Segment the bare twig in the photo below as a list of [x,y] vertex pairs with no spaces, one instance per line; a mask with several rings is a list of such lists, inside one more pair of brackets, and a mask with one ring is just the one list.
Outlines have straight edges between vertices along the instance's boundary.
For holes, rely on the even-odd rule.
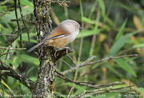
[[[5,35],[7,39],[6,38],[6,43],[10,45],[11,44],[19,37],[21,33],[20,33],[22,29],[25,29],[23,28],[18,29],[20,28],[16,28],[15,31],[12,32],[12,34],[7,34]],[[3,34],[3,36],[4,36],[4,35]]]
[[76,62],[71,58],[73,57],[71,57],[67,54],[66,56],[72,61],[75,66],[76,64]]
[[[18,30],[20,30],[20,32],[17,32],[20,34],[18,34],[20,37],[20,42],[22,46],[22,37],[20,27],[20,25],[19,21],[15,21],[17,22]],[[14,4],[15,12],[16,19],[18,19],[17,6],[17,0],[14,0]]]
[[6,47],[1,47],[0,45],[0,49],[4,49],[11,50],[26,50],[26,48],[18,48]]
[[[128,93],[127,89],[126,91],[118,91],[120,90],[124,90],[128,88],[130,88],[134,85],[130,85],[130,86],[121,87],[117,88],[107,87],[108,88],[103,88],[95,90],[89,90],[82,92],[82,93],[75,96],[73,97],[76,98],[80,98],[84,96],[87,97],[85,96],[89,97],[87,96],[98,95],[103,94],[109,92],[109,93],[112,92],[124,93]],[[135,93],[133,92],[128,92],[131,93]]]
[[92,62],[90,61],[96,58],[94,56],[87,59],[87,60],[80,64],[74,67],[70,67],[72,68],[65,71],[61,73],[63,74],[66,74],[73,71],[77,70],[79,68],[90,65],[102,62],[105,62],[112,59],[117,59],[127,57],[135,57],[139,55],[137,54],[133,54],[129,55],[119,56],[113,57],[111,56],[107,58],[102,59],[95,61]]
[[16,34],[0,34],[0,36],[16,36]]
[[30,41],[29,31],[24,20],[23,19],[24,17],[22,13],[22,9],[20,4],[20,0],[18,0],[18,4],[20,12],[20,14],[22,19],[22,23],[23,23],[25,28],[27,32],[28,39],[29,43]]
[[66,77],[59,72],[56,71],[56,75],[61,78],[65,80],[66,81],[73,83],[77,85],[84,86],[88,87],[95,88],[94,90],[87,90],[77,95],[73,96],[68,96],[71,97],[76,98],[87,97],[85,96],[89,97],[87,96],[99,95],[112,92],[114,93],[118,92],[116,93],[128,93],[126,94],[130,93],[128,94],[133,94],[136,92],[131,92],[131,90],[129,91],[125,89],[130,88],[134,85],[125,86],[123,87],[119,87],[115,88],[117,87],[113,87],[111,86],[116,86],[121,85],[126,83],[122,82],[115,82],[106,84],[98,85],[94,85],[94,83],[88,82],[80,82],[74,81]]
[[24,19],[21,18],[19,19],[11,19],[11,21],[23,21],[33,24],[35,24],[34,21],[32,21],[22,18]]
[[68,3],[70,3],[70,1],[66,1],[66,0],[61,1],[57,0],[57,1],[45,0],[50,2],[53,3],[65,3],[63,2]]
[[72,66],[70,64],[63,60],[61,60],[61,61],[71,68]]
[[80,82],[74,81],[66,77],[61,73],[57,71],[55,71],[57,77],[58,76],[60,78],[64,79],[66,81],[73,83],[77,85],[85,86],[93,88],[98,88],[96,89],[103,87],[107,87],[111,86],[124,84],[124,82],[117,82],[105,84],[97,85],[93,84],[95,83],[85,82]]
[[54,3],[58,3],[59,5],[68,7],[67,3],[70,3],[70,1],[62,0],[64,1],[58,1],[60,0],[56,1],[46,0],[48,2]]

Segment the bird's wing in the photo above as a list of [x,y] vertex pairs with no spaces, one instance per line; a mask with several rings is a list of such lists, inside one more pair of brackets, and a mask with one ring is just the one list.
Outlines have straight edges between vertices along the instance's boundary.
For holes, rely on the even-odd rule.
[[58,35],[50,38],[46,38],[41,42],[29,49],[28,52],[31,52],[37,48],[45,42],[49,40],[51,40],[59,38],[66,37],[68,35],[66,35],[60,34],[62,35]]
[[60,34],[62,35],[57,35],[53,37],[49,38],[45,38],[42,42],[44,42],[48,40],[51,40],[59,38],[66,37],[68,35]]

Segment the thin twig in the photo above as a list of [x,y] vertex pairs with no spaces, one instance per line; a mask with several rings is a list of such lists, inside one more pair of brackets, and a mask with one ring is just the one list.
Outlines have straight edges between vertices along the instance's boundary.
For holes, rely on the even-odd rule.
[[0,34],[0,36],[16,36],[16,34]]
[[[17,0],[14,0],[14,4],[15,12],[16,19],[18,19],[17,6]],[[22,36],[20,31],[18,35],[20,35],[20,42],[22,46]],[[20,29],[20,25],[19,21],[15,21],[17,22],[18,30],[22,31]]]
[[72,61],[75,66],[76,64],[76,63],[72,58],[72,57],[67,54],[65,55]]
[[102,62],[105,62],[112,59],[117,59],[127,57],[135,57],[139,55],[137,54],[133,54],[129,55],[119,56],[113,57],[111,56],[107,58],[102,59],[92,62],[90,61],[96,58],[94,56],[87,59],[87,60],[80,64],[76,66],[71,68],[72,69],[65,70],[67,71],[62,72],[63,75],[76,70],[79,68],[90,65]]
[[26,48],[18,48],[6,47],[1,47],[0,45],[0,49],[4,49],[11,50],[26,50]]
[[0,67],[0,76],[4,75],[13,77],[14,78],[18,80],[26,86],[32,91],[34,89],[35,83],[27,78],[27,77],[18,73],[8,65],[7,66],[4,62],[0,61],[1,66]]
[[48,2],[54,3],[58,3],[59,5],[68,7],[67,3],[70,3],[70,1],[62,0],[64,1],[58,1],[60,0],[56,1],[46,0]]
[[24,17],[22,13],[22,9],[20,4],[20,0],[18,0],[18,4],[20,12],[20,14],[22,19],[22,23],[23,23],[25,28],[27,32],[28,39],[29,43],[30,41],[29,31],[24,20],[23,19]]
[[63,62],[71,68],[72,66],[70,64],[63,60],[60,60]]
[[[112,92],[127,93],[126,92],[128,93],[128,91],[118,91],[120,90],[124,90],[128,88],[130,88],[134,85],[130,85],[130,86],[121,87],[117,88],[107,87],[108,88],[103,88],[95,90],[88,90],[81,93],[73,97],[76,98],[80,98],[85,96],[86,98],[86,96],[89,97],[87,96],[98,95],[103,94],[109,92],[109,93]],[[131,92],[129,93],[133,93],[135,92]]]
[[10,53],[10,49],[9,51],[10,47],[11,46],[9,46],[6,53],[5,57],[5,61]]
[[65,1],[67,0],[61,1],[57,0],[59,1],[57,1],[45,0],[52,3],[62,3],[67,2],[65,3],[70,3],[70,1]]
[[107,87],[111,86],[124,84],[124,82],[117,82],[105,84],[97,85],[96,86],[93,82],[92,84],[89,82],[80,82],[74,81],[66,77],[61,73],[57,71],[55,71],[57,77],[58,76],[60,78],[64,79],[66,81],[73,83],[77,85],[85,86],[93,88],[98,88],[96,89],[103,87]]
[[36,24],[34,22],[23,18],[24,19],[21,18],[19,19],[11,19],[12,23],[14,21],[25,21],[32,24]]

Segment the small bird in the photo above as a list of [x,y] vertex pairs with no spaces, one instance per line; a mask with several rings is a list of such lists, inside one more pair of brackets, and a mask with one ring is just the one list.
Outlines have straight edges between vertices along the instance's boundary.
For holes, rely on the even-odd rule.
[[79,26],[81,25],[77,22],[73,20],[69,19],[66,20],[62,22],[53,30],[52,31],[50,34],[51,35],[46,35],[46,37],[39,43],[28,50],[28,52],[30,52],[34,50],[43,44],[45,45],[52,46],[58,48],[62,48],[66,45],[72,42],[72,40],[73,42],[81,29],[82,31],[82,27]]

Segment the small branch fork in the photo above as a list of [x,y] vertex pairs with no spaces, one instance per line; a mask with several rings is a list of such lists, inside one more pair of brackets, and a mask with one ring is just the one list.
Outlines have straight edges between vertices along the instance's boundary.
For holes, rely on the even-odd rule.
[[113,59],[117,59],[127,57],[135,57],[139,55],[137,54],[130,54],[132,55],[128,55],[113,57],[111,56],[107,58],[102,59],[95,61],[92,62],[92,60],[96,58],[97,57],[93,56],[87,59],[87,60],[80,64],[74,67],[71,67],[71,69],[69,69],[63,72],[60,73],[65,74],[66,74],[76,70],[79,68],[90,65],[94,64],[108,61]]
[[99,85],[95,85],[95,83],[91,82],[80,82],[74,81],[66,77],[62,74],[61,73],[56,71],[56,77],[57,75],[60,79],[61,78],[66,81],[69,82],[76,84],[76,85],[85,86],[92,88],[99,89],[99,88],[111,86],[124,84],[124,82],[116,82],[107,84]]
[[[16,19],[11,19],[12,22],[15,21],[17,25],[17,27],[14,32],[13,32],[10,34],[0,34],[0,36],[6,36],[7,40],[6,41],[8,45],[11,45],[13,41],[14,42],[19,36],[20,40],[20,46],[22,47],[23,46],[22,39],[23,41],[22,36],[22,30],[25,29],[26,29],[27,34],[28,38],[28,41],[30,41],[29,31],[27,26],[26,23],[26,22],[30,22],[28,20],[24,19],[24,16],[22,12],[21,1],[22,0],[13,0],[14,2],[14,7],[15,15]],[[15,50],[17,50],[16,48]]]
[[23,24],[25,29],[26,29],[27,33],[28,39],[30,42],[30,38],[28,29],[24,20],[24,17],[22,13],[21,3],[20,0],[14,0],[15,13],[16,19],[15,18],[18,28],[19,32],[20,31],[18,35],[20,36],[20,41],[22,46],[22,40],[21,27],[18,16],[17,5],[18,7],[20,12],[21,20]]
[[5,75],[6,76],[10,76],[18,80],[32,91],[34,89],[35,83],[29,79],[25,76],[20,74],[17,72],[12,68],[10,67],[13,65],[8,65],[1,61],[0,62],[0,66],[1,64],[0,69],[0,76]]
[[97,57],[93,56],[89,58],[82,63],[78,65],[75,67],[70,67],[72,68],[67,70],[63,72],[61,72],[55,71],[57,77],[58,77],[68,82],[69,82],[73,83],[77,85],[84,86],[92,88],[94,88],[94,90],[89,90],[85,91],[80,94],[73,96],[71,97],[75,98],[79,98],[89,96],[100,94],[103,94],[109,92],[125,93],[130,94],[135,94],[135,92],[131,92],[131,90],[129,91],[127,90],[123,91],[119,91],[122,90],[130,88],[130,90],[133,85],[126,86],[122,87],[114,88],[111,86],[116,86],[121,85],[126,83],[122,82],[117,82],[111,83],[100,85],[95,85],[95,83],[91,82],[82,82],[74,81],[70,79],[65,76],[64,75],[76,70],[82,67],[83,67],[94,64],[98,63],[102,63],[113,59],[117,59],[127,57],[135,57],[139,55],[135,54],[130,54],[132,55],[127,55],[121,56],[111,57],[111,56],[107,58],[102,59],[95,61],[91,61]]

